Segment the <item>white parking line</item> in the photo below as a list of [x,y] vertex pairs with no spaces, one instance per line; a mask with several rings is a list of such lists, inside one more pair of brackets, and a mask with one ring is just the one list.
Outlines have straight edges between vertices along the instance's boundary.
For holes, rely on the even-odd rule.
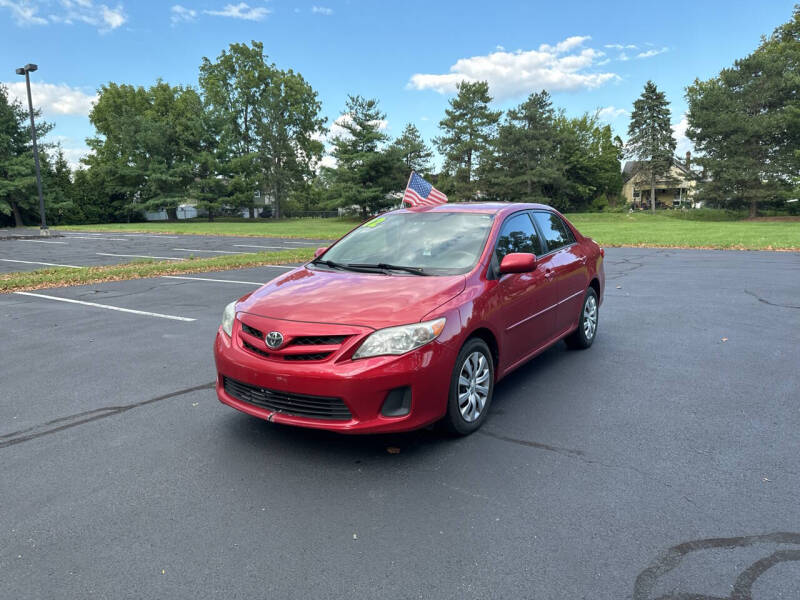
[[197,252],[213,253],[228,254],[247,254],[244,252],[233,251],[213,250],[194,249],[182,248],[173,248],[172,250],[178,251]]
[[40,240],[26,239],[22,239],[18,241],[29,242],[37,243],[58,244],[65,244],[68,242],[60,241],[52,241]]
[[142,255],[118,254],[112,253],[105,253],[97,252],[94,254],[103,256],[124,257],[147,258],[157,259],[174,260],[185,260],[185,258],[173,257],[156,256]]
[[279,249],[291,249],[284,246],[268,246],[260,245],[240,244],[233,244],[234,247],[256,248]]
[[142,234],[117,234],[126,237],[150,237],[166,239],[179,239],[181,236],[158,235]]
[[89,306],[111,310],[128,313],[180,321],[192,322],[197,319],[191,318],[137,310],[118,307],[90,302],[83,301],[66,298],[27,292],[14,292],[15,294],[65,302]]
[[99,237],[97,236],[88,236],[74,235],[70,235],[69,238],[72,239],[85,239],[94,240],[125,241],[130,241],[125,238]]
[[298,242],[286,241],[282,243],[293,245],[308,246],[310,247],[317,246],[317,244],[312,242],[313,243],[305,242]]
[[265,284],[261,282],[253,282],[236,280],[218,279],[196,277],[174,276],[167,276],[169,275],[160,277],[165,278],[183,280],[189,280],[211,282],[229,283],[242,284],[253,285],[260,286]]
[[0,259],[0,261],[6,262],[27,264],[31,264],[48,266],[63,267],[80,269],[81,268],[86,268],[83,266],[79,266],[62,264],[58,264],[43,262],[30,261],[20,260],[4,259]]

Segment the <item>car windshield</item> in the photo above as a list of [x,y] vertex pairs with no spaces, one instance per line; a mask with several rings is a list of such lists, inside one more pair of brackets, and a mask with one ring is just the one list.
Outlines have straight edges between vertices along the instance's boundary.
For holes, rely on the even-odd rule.
[[388,213],[372,219],[349,234],[331,248],[319,259],[342,265],[391,265],[417,268],[430,275],[445,275],[466,273],[475,265],[480,256],[491,226],[493,215],[480,213],[438,212],[406,212]]

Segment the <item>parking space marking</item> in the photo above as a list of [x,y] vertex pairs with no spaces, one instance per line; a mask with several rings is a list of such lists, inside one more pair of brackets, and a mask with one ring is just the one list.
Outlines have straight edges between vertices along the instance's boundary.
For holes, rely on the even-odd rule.
[[39,240],[27,239],[22,239],[17,241],[28,242],[38,243],[57,244],[65,244],[68,242],[60,241]]
[[165,278],[183,280],[196,281],[213,282],[228,283],[241,284],[261,286],[265,284],[262,282],[255,282],[235,280],[221,279],[217,279],[197,277],[173,276],[168,275],[160,277]]
[[94,254],[102,256],[123,257],[146,258],[158,259],[173,260],[185,260],[185,258],[175,257],[154,256],[144,255],[117,254],[113,253],[105,253],[97,252]]
[[48,266],[63,267],[81,269],[81,268],[87,268],[83,266],[68,265],[66,264],[59,264],[43,262],[30,261],[20,260],[4,259],[0,259],[0,261],[6,262],[26,264],[31,264]]
[[117,234],[126,237],[151,237],[165,239],[179,239],[181,236],[156,235],[144,234]]
[[129,241],[128,239],[122,238],[103,237],[95,236],[70,235],[69,238],[72,239],[82,239],[97,240],[104,241],[102,240],[117,241]]
[[192,322],[197,320],[195,318],[191,318],[145,311],[124,308],[108,305],[48,295],[28,292],[14,292],[15,294],[57,301],[82,305],[100,308],[122,312],[134,314],[187,322]]
[[290,249],[283,246],[270,246],[260,245],[240,244],[233,244],[234,247],[256,248],[279,249]]
[[173,248],[172,250],[178,251],[195,252],[215,253],[226,254],[246,254],[246,252],[233,251],[215,250],[194,249],[182,248]]
[[307,246],[312,247],[317,245],[316,243],[302,242],[283,241],[285,242],[282,243],[293,245]]

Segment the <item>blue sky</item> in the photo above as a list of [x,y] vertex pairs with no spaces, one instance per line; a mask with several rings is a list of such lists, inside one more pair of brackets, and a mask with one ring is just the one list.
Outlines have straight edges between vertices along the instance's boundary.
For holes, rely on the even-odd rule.
[[654,80],[670,100],[681,152],[689,146],[681,137],[685,87],[696,78],[707,78],[753,50],[762,36],[790,18],[794,0],[658,2],[519,2],[331,0],[291,2],[287,0],[181,0],[177,2],[146,0],[0,0],[0,79],[15,95],[25,91],[13,69],[31,61],[40,65],[34,76],[34,100],[57,125],[51,137],[60,141],[74,163],[85,149],[84,139],[94,133],[86,116],[97,88],[108,81],[148,86],[160,77],[173,84],[197,85],[198,66],[204,56],[214,59],[229,43],[262,40],[266,52],[278,66],[299,71],[318,91],[329,126],[342,111],[348,92],[378,98],[387,116],[386,131],[397,136],[406,122],[414,122],[430,142],[456,82],[462,79],[489,79],[498,108],[512,107],[533,91],[548,89],[555,104],[571,115],[597,111],[624,137],[631,105],[648,79]]

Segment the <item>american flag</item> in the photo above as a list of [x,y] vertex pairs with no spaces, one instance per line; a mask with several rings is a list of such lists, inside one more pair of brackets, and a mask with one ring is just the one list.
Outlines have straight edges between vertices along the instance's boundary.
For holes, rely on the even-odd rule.
[[448,199],[446,195],[442,193],[421,177],[417,173],[412,171],[408,184],[403,197],[403,201],[413,207],[422,206],[431,206],[446,203]]

